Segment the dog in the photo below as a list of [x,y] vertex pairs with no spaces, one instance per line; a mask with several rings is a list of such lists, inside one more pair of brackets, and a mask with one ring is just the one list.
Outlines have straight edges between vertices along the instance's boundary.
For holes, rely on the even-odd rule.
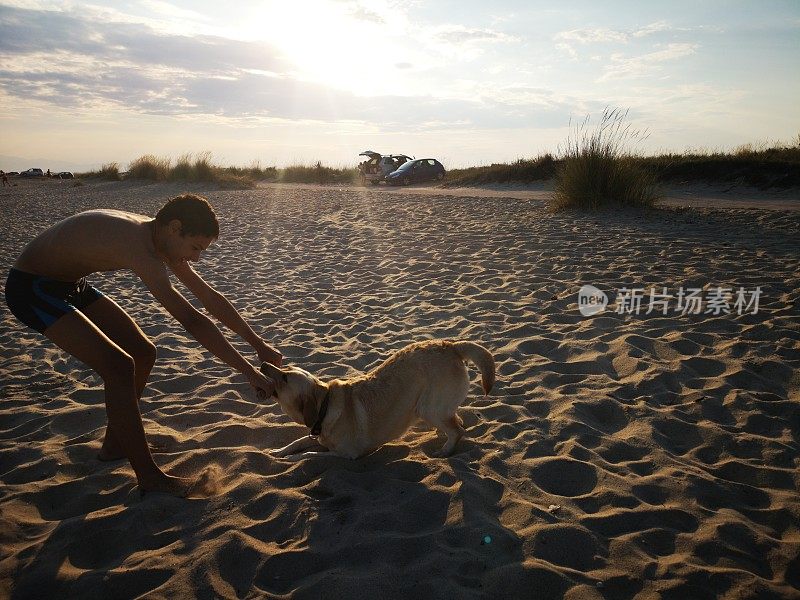
[[481,345],[468,341],[439,340],[413,343],[398,351],[371,372],[348,379],[335,379],[326,383],[299,367],[278,368],[268,363],[261,364],[261,371],[276,382],[274,396],[282,409],[294,421],[312,429],[310,434],[272,452],[273,457],[286,457],[317,447],[345,458],[355,459],[371,453],[386,443],[400,437],[418,417],[446,435],[446,441],[435,456],[444,457],[451,455],[457,443],[466,433],[456,411],[466,398],[471,383],[464,361],[470,361],[480,369],[483,391],[488,395],[495,381],[495,361],[490,352]]

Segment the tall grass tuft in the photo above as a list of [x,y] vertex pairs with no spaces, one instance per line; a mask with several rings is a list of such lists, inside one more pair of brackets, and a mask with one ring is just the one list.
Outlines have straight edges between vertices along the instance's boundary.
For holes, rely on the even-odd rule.
[[195,181],[210,182],[217,181],[221,175],[220,170],[211,163],[211,156],[210,152],[202,152],[196,156],[193,165],[193,176]]
[[193,157],[191,153],[184,154],[178,158],[175,165],[169,170],[168,177],[168,181],[193,182],[215,182],[219,181],[219,168],[214,166],[211,162],[211,156],[210,152],[202,152]]
[[110,162],[102,165],[100,170],[98,176],[104,179],[115,181],[119,181],[121,177],[119,169],[119,166],[117,162]]
[[561,163],[556,173],[555,189],[550,203],[550,207],[557,210],[571,208],[594,210],[609,207],[651,207],[659,197],[654,174],[640,165],[636,157],[628,149],[628,144],[642,142],[647,135],[626,125],[627,111],[607,108],[603,113],[600,123],[592,129],[589,128],[589,116],[576,126],[566,142]]
[[128,169],[128,178],[155,181],[167,181],[169,177],[171,165],[171,161],[169,158],[157,157],[153,155],[143,155],[130,163]]
[[86,178],[101,179],[113,181],[117,181],[121,180],[121,175],[119,170],[119,166],[117,162],[111,162],[102,165],[99,171],[91,171],[83,173],[75,173],[76,178]]

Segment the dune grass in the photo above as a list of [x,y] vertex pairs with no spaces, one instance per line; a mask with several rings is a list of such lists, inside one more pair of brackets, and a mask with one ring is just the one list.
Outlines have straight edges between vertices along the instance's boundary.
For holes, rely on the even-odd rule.
[[454,169],[447,172],[445,183],[445,187],[451,187],[466,185],[519,182],[520,183],[528,183],[552,179],[555,175],[557,163],[552,154],[546,153],[535,158],[527,159],[521,158],[512,163],[496,163],[486,166],[471,167],[460,169]]
[[130,162],[127,172],[127,178],[131,179],[155,181],[167,181],[171,167],[171,161],[169,158],[159,157],[152,155],[144,155]]
[[[651,206],[658,196],[658,184],[723,183],[733,185],[747,185],[765,189],[800,186],[800,135],[790,143],[770,142],[743,145],[732,150],[688,150],[683,153],[665,153],[648,156],[633,153],[629,147],[645,137],[624,123],[627,113],[616,109],[605,111],[598,126],[590,130],[588,117],[573,129],[565,145],[556,156],[548,153],[529,159],[521,158],[513,162],[448,170],[442,186],[447,187],[493,184],[524,184],[540,181],[555,181],[556,191],[552,207],[580,206],[596,208],[610,204],[624,206]],[[75,174],[79,178],[112,180],[129,179],[170,182],[202,182],[237,188],[252,188],[259,182],[269,182],[353,185],[359,183],[358,168],[345,166],[328,166],[319,161],[309,164],[295,164],[280,168],[253,162],[249,167],[219,166],[211,162],[211,153],[183,154],[173,164],[170,158],[145,155],[131,162],[126,173],[120,172],[118,162],[106,163],[97,171]]]
[[257,181],[273,181],[278,179],[278,169],[274,166],[262,167],[259,161],[253,161],[249,167],[239,167],[233,166],[225,167],[225,171],[233,175],[244,177]]
[[260,175],[254,167],[247,169],[226,168],[213,164],[210,152],[202,152],[195,155],[188,153],[180,156],[173,166],[170,158],[145,155],[131,162],[128,168],[126,179],[145,180],[159,182],[195,182],[216,184],[225,187],[245,189],[253,188]]
[[[652,193],[656,189],[652,184],[690,184],[701,183],[750,186],[765,190],[800,186],[800,134],[791,142],[774,141],[743,145],[731,150],[688,150],[682,153],[662,153],[648,156],[631,153],[626,144],[634,143],[645,136],[623,124],[625,113],[619,110],[607,110],[604,117],[608,121],[592,132],[586,120],[576,127],[565,149],[556,157],[546,154],[530,159],[520,159],[511,163],[496,163],[492,165],[449,170],[443,186],[448,187],[502,183],[506,184],[553,180],[559,172],[573,178],[564,181],[564,185],[577,185],[582,177],[589,190],[599,185],[602,177],[606,177],[607,185],[620,185],[622,172],[633,173]],[[594,195],[601,190],[594,189]],[[613,163],[614,169],[608,170]]]
[[630,123],[626,123],[627,112],[619,109],[606,109],[597,125],[590,129],[590,116],[575,126],[567,140],[562,153],[562,160],[556,171],[555,188],[549,204],[552,209],[560,210],[569,208],[594,210],[611,207],[651,207],[659,197],[656,178],[652,171],[642,167],[629,147],[645,139],[647,134],[631,127]]
[[673,183],[688,183],[711,182],[749,185],[760,189],[781,188],[800,186],[800,134],[793,141],[788,143],[777,141],[743,145],[730,151],[712,150],[687,151],[681,154],[670,153],[639,158],[638,163],[643,167],[653,172],[659,181]]
[[116,181],[121,180],[121,174],[119,170],[119,164],[116,162],[110,162],[102,165],[98,171],[91,171],[83,173],[76,173],[75,178],[89,178]]
[[359,173],[357,168],[330,167],[323,165],[319,160],[315,163],[310,165],[297,164],[278,169],[276,178],[278,182],[289,183],[345,184],[353,184],[359,181]]
[[117,180],[126,179],[159,182],[192,182],[213,183],[228,187],[248,189],[254,187],[257,181],[283,182],[288,183],[349,184],[358,182],[358,170],[354,168],[325,166],[319,161],[310,165],[296,164],[281,168],[273,166],[262,167],[258,161],[254,162],[248,167],[239,167],[233,166],[223,167],[213,164],[209,151],[195,154],[187,153],[182,155],[173,163],[171,159],[150,154],[141,156],[130,163],[127,172],[121,174],[117,163],[110,163],[99,170],[80,174],[81,177]]

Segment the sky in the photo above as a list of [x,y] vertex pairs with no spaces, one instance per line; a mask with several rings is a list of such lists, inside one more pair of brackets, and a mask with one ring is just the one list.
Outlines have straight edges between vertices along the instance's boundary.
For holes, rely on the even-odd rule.
[[588,115],[595,124],[606,107],[628,110],[628,122],[648,135],[633,150],[648,153],[733,149],[740,145],[798,141],[800,127],[800,1],[620,1],[456,0],[313,0],[303,1],[135,0],[118,2],[0,1],[0,169],[18,170],[30,167],[88,169],[116,161],[123,167],[144,153],[175,158],[187,153],[210,152],[216,164],[244,166],[322,162],[335,166],[354,166],[362,150],[438,158],[448,167],[476,166],[560,152],[574,124]]

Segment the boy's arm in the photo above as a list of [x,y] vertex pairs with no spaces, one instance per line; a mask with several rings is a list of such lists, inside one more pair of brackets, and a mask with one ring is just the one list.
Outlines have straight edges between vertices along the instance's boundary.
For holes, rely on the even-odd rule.
[[255,369],[225,338],[211,320],[192,306],[172,285],[163,263],[154,262],[134,270],[154,296],[169,313],[201,344],[221,360],[247,377],[251,385],[269,397],[274,390],[274,382]]
[[200,301],[207,310],[231,330],[238,334],[252,346],[261,361],[270,363],[280,367],[282,362],[282,356],[280,352],[265,342],[261,337],[256,334],[226,297],[207,284],[191,267],[186,260],[168,265],[179,279]]

